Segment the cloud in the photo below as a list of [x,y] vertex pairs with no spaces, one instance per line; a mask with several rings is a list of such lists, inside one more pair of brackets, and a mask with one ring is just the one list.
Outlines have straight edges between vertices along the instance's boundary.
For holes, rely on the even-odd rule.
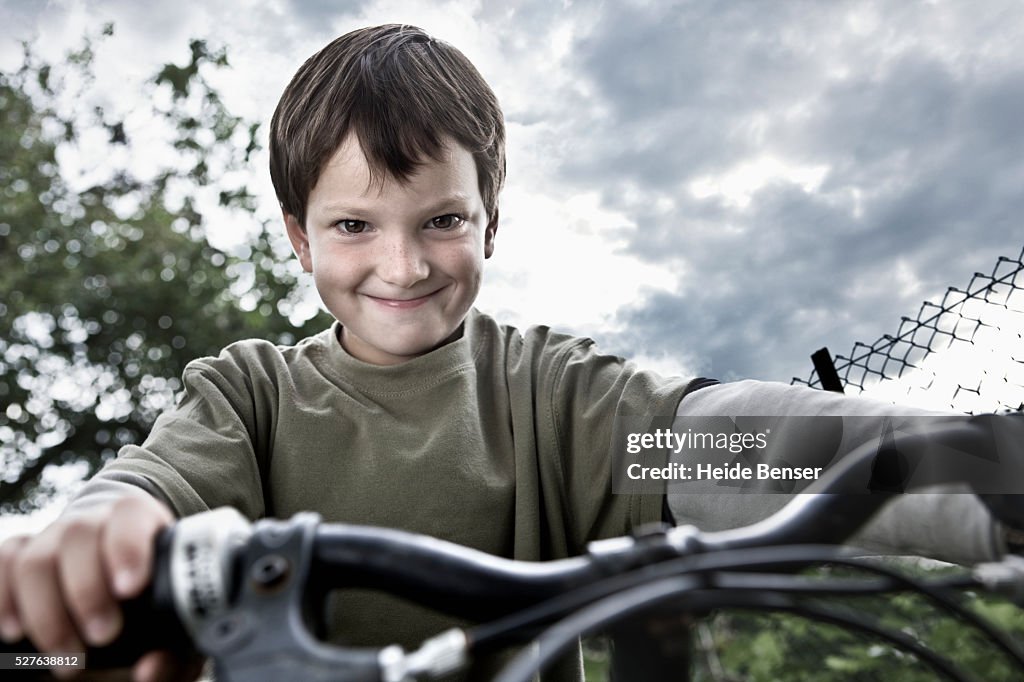
[[[183,60],[188,37],[208,37],[227,45],[234,69],[216,81],[233,110],[265,122],[290,75],[312,52],[341,32],[369,23],[413,22],[464,50],[493,85],[505,109],[509,130],[509,180],[502,204],[503,223],[482,304],[519,324],[542,323],[596,337],[606,349],[653,360],[662,368],[720,376],[779,379],[808,374],[810,353],[826,344],[836,353],[896,330],[900,317],[991,266],[999,255],[1016,255],[1024,239],[1018,216],[1023,214],[1024,140],[1017,127],[1024,118],[1024,21],[1012,0],[883,3],[864,0],[775,2],[737,1],[579,3],[379,0],[354,4],[302,2],[176,5],[157,10],[121,0],[26,5],[8,0],[0,5],[19,38],[35,32],[52,51],[76,44],[82,25],[113,19],[119,28],[100,64],[106,78],[142,78],[162,61]],[[262,165],[253,172],[260,180],[268,216],[275,206]],[[113,96],[130,103],[131,87],[108,85]]]
[[1007,36],[1021,33],[1024,23],[994,25],[999,3],[988,3],[976,13],[963,3],[890,7],[861,2],[825,4],[679,3],[658,12],[645,12],[628,3],[609,7],[594,28],[575,43],[571,58],[593,101],[575,117],[585,123],[589,144],[560,168],[559,181],[588,184],[601,190],[605,204],[639,224],[625,248],[642,260],[654,263],[673,261],[679,270],[677,292],[662,292],[617,310],[617,332],[603,337],[611,347],[661,353],[679,349],[698,355],[703,371],[726,378],[750,376],[782,380],[809,371],[808,355],[823,344],[843,353],[857,340],[870,341],[895,329],[901,315],[914,313],[923,298],[938,296],[947,286],[964,284],[975,270],[989,270],[999,255],[1018,252],[1023,234],[1012,217],[1021,213],[1019,186],[1024,138],[1015,131],[1022,107],[1020,76]]

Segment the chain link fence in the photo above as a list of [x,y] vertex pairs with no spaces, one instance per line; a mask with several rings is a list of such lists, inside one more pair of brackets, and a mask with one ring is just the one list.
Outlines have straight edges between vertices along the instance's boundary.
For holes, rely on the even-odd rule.
[[949,288],[939,304],[924,302],[915,318],[903,317],[897,335],[884,335],[872,344],[855,343],[849,355],[837,355],[832,360],[824,348],[815,355],[815,368],[807,379],[794,378],[791,383],[842,391],[930,409],[953,410],[966,413],[1024,410],[1024,254],[1024,248],[1016,258],[1000,257],[989,274],[975,273],[966,289]]

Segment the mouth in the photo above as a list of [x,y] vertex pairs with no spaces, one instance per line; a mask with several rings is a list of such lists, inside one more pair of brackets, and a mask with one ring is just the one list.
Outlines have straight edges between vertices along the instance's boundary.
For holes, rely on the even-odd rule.
[[438,294],[443,288],[418,297],[410,298],[387,298],[364,294],[364,296],[377,304],[387,308],[401,310],[413,309],[422,305]]

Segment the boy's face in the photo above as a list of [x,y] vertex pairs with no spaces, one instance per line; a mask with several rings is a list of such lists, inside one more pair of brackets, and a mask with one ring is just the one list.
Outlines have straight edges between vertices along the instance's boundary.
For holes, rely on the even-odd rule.
[[368,164],[356,138],[349,134],[330,159],[309,196],[305,226],[286,213],[287,232],[304,270],[313,274],[315,284],[325,306],[343,324],[341,343],[352,356],[369,363],[389,366],[419,356],[443,344],[457,331],[480,290],[483,262],[493,251],[497,219],[489,223],[478,186],[475,163],[469,151],[450,141],[439,161],[427,158],[406,184],[387,176],[382,187],[371,183]]

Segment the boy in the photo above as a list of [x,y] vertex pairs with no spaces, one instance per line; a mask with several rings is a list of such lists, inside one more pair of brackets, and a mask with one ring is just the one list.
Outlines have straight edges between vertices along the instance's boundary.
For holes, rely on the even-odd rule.
[[[142,447],[129,446],[85,488],[66,514],[38,536],[9,541],[0,550],[0,635],[11,641],[27,634],[43,651],[75,651],[112,641],[122,625],[116,601],[138,594],[147,583],[153,537],[174,518],[222,505],[234,506],[253,519],[314,509],[327,520],[405,528],[518,559],[544,560],[580,553],[591,539],[617,535],[666,515],[659,495],[611,495],[611,428],[616,419],[662,415],[876,413],[881,407],[804,390],[751,383],[717,387],[712,380],[663,379],[596,351],[591,342],[536,328],[520,334],[473,310],[485,261],[494,252],[498,228],[498,195],[504,180],[504,128],[500,108],[488,86],[462,53],[410,26],[381,26],[344,35],[305,62],[283,94],[271,125],[271,172],[293,249],[337,322],[331,329],[287,349],[254,340],[229,346],[219,357],[198,360],[185,371],[183,401],[160,419]],[[337,636],[351,643],[415,643],[445,627],[440,617],[384,599],[351,595]],[[711,520],[727,525],[765,513],[754,496],[729,496],[727,501],[682,496],[672,503],[678,520]],[[134,673],[140,681],[194,676],[195,668],[156,651],[139,662]],[[1002,549],[989,541],[992,524],[972,497],[955,509],[985,537],[977,553],[992,554]],[[579,677],[575,661],[559,674]]]

